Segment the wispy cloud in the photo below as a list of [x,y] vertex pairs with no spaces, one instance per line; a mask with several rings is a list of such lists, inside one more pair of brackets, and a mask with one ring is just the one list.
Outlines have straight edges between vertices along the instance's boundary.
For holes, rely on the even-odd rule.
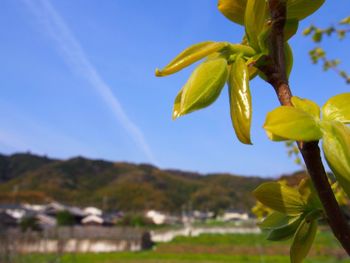
[[38,20],[43,28],[45,33],[49,35],[54,41],[58,48],[63,58],[71,69],[73,71],[78,74],[88,82],[96,91],[108,106],[118,121],[122,126],[125,129],[151,162],[156,163],[157,162],[141,130],[128,116],[124,110],[116,96],[113,93],[111,88],[102,78],[97,71],[94,66],[89,60],[80,44],[64,20],[56,10],[49,0],[23,0],[27,5]]

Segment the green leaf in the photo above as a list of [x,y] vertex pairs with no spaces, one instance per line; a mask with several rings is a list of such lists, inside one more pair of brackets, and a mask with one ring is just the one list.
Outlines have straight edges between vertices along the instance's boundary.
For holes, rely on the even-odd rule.
[[266,54],[262,53],[258,53],[253,56],[249,57],[246,62],[246,63],[249,67],[252,66],[260,65],[261,63],[262,61],[263,63],[265,56],[266,58]]
[[339,183],[349,197],[350,197],[350,128],[343,124],[339,122],[335,121],[324,121],[322,126],[324,131],[323,142],[323,150],[328,164],[331,169],[336,177]]
[[326,0],[287,0],[287,18],[290,19],[294,19],[301,20],[305,18],[313,13],[322,6],[325,1]]
[[320,117],[320,109],[318,105],[314,102],[310,100],[306,99],[298,98],[300,97],[293,96],[291,100],[292,103],[294,107],[303,111],[311,115],[316,119],[319,119]]
[[266,17],[267,5],[265,0],[247,0],[247,5],[246,5],[244,21],[245,27],[246,32],[249,44],[256,50],[260,50],[258,38],[264,27]]
[[269,38],[271,33],[272,25],[270,21],[266,21],[263,26],[258,36],[258,41],[259,49],[262,55],[268,55],[269,53]]
[[[286,42],[284,45],[284,53],[285,57],[286,71],[287,77],[289,77],[291,73],[293,66],[294,61],[293,57],[293,53],[291,48],[289,44]],[[267,77],[260,71],[258,71],[258,74],[263,80],[267,81]]]
[[299,26],[299,21],[296,19],[287,19],[285,24],[284,31],[284,37],[285,41],[287,41],[296,34],[297,31]]
[[247,0],[219,0],[218,3],[218,8],[223,15],[227,18],[235,23],[242,25],[244,24],[244,16],[246,5]]
[[268,240],[273,241],[277,241],[286,240],[292,237],[293,237],[299,226],[302,221],[303,216],[296,216],[298,217],[294,217],[290,218],[288,222],[284,225],[277,228],[272,229],[269,234],[267,238]]
[[265,122],[264,127],[268,134],[272,134],[280,138],[285,138],[290,140],[305,141],[314,141],[318,140],[322,137],[322,133],[320,128],[319,123],[313,116],[309,114],[304,111],[294,107],[286,106],[281,106],[268,113]]
[[317,225],[317,220],[308,221],[304,219],[299,226],[295,234],[293,242],[291,246],[290,255],[291,263],[301,263],[307,255],[311,247],[316,235],[317,229],[318,223]]
[[339,121],[345,123],[350,123],[350,93],[344,93],[335,96],[329,99],[323,107],[322,110],[323,116],[324,114],[324,119],[329,120],[334,120]]
[[202,42],[191,46],[180,53],[175,59],[170,62],[167,66],[160,70],[156,68],[156,76],[161,77],[159,76],[164,76],[169,75],[175,73],[199,60],[203,59],[209,55],[222,50],[229,45],[225,42],[219,42],[205,41],[207,42]]
[[[266,20],[264,25],[260,31],[259,35],[258,36],[258,41],[261,53],[268,55],[269,45],[269,39],[271,32],[272,27],[272,23],[270,21]],[[290,49],[285,51],[286,52],[292,53],[291,49],[287,43],[287,42],[291,37],[295,35],[298,29],[299,24],[298,20],[294,19],[289,19],[291,20],[287,20],[284,29],[284,36],[285,46],[286,44],[285,49]]]
[[267,182],[269,183],[264,183],[254,190],[253,194],[256,198],[259,201],[266,206],[281,213],[284,213],[288,215],[295,216],[302,214],[305,208],[305,203],[302,197],[299,192],[295,189],[287,186],[284,186],[278,183],[274,182]]
[[279,212],[273,212],[265,218],[263,222],[259,224],[259,227],[266,230],[270,230],[269,235],[268,233],[267,239],[273,241],[285,240],[293,236],[297,229],[303,217],[301,216],[295,216],[291,217]]
[[293,66],[294,61],[293,57],[293,53],[291,48],[289,44],[286,42],[284,46],[285,59],[286,69],[287,76],[289,77],[291,73]]
[[321,209],[314,209],[310,211],[305,217],[306,221],[310,221],[317,220],[321,218],[322,218],[323,212],[323,210]]
[[255,78],[258,74],[258,69],[256,67],[252,66],[248,66],[249,76],[249,80],[251,80]]
[[220,94],[222,89],[224,86],[227,79],[228,72],[227,67],[227,61],[223,58],[218,58],[216,59],[208,60],[199,65],[194,71],[191,76],[187,82],[184,86],[181,93],[181,101],[179,97],[176,99],[174,108],[177,112],[177,114],[172,114],[178,117],[203,108],[208,106],[214,102]]
[[246,65],[244,60],[239,56],[233,64],[232,63],[228,82],[229,88],[230,110],[231,118],[234,129],[237,137],[242,143],[247,144],[251,144],[250,133],[252,114],[251,95],[249,85],[249,71]]
[[266,56],[265,54],[261,53],[260,53],[250,57],[246,62],[247,67],[248,65],[249,75],[250,76],[249,79],[251,80],[255,78],[259,73],[259,72],[258,68],[261,62],[263,62]]

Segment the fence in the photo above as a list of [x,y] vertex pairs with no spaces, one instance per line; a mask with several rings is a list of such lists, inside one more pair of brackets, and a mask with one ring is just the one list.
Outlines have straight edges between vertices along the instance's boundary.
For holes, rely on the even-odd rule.
[[75,226],[73,227],[67,227],[51,228],[40,231],[29,231],[23,232],[17,228],[2,229],[0,232],[0,262],[7,262],[3,260],[19,253],[59,253],[57,254],[70,253],[99,252],[134,251],[151,248],[152,244],[149,233],[138,229],[132,228],[103,227],[99,226]]

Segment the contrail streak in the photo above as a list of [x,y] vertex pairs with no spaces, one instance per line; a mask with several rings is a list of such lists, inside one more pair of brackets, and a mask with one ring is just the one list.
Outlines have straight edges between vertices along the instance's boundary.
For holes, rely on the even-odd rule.
[[56,43],[63,58],[71,69],[76,72],[87,81],[88,81],[109,107],[116,118],[122,126],[129,134],[151,162],[156,164],[157,162],[140,128],[132,121],[130,119],[124,110],[116,96],[115,97],[109,85],[104,81],[86,55],[80,44],[63,19],[55,9],[49,0],[23,0],[39,20],[40,24],[44,27],[45,31]]

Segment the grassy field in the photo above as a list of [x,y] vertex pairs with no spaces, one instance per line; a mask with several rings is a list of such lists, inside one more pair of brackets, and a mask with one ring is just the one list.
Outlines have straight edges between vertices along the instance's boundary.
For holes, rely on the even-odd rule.
[[[139,263],[143,262],[150,263],[179,263],[200,262],[204,263],[225,262],[276,263],[289,262],[289,242],[277,243],[266,241],[264,235],[252,235],[202,235],[198,237],[179,237],[171,242],[157,245],[152,251],[142,252],[105,253],[101,254],[67,254],[62,256],[54,255],[28,255],[16,258],[11,262],[22,263],[125,263]],[[343,251],[339,246],[330,233],[321,231],[318,235],[309,257],[305,262],[324,263],[341,263],[350,262],[346,257]]]

